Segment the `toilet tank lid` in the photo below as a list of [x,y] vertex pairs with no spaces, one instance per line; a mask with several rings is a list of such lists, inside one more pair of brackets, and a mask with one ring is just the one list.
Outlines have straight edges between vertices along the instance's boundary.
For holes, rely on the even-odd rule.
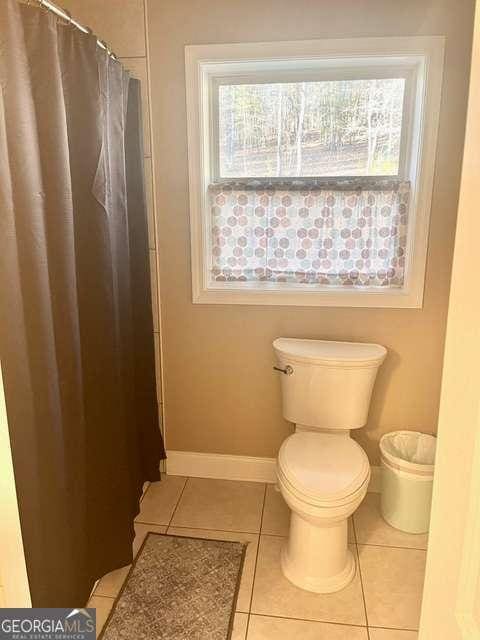
[[387,353],[385,347],[377,344],[304,339],[288,338],[277,338],[272,344],[277,354],[288,360],[321,364],[349,364],[355,366],[371,363],[380,364],[384,359]]

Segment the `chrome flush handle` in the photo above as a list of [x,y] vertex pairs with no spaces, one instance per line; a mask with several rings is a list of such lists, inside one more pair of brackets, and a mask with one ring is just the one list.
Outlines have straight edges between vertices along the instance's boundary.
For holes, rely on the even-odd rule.
[[294,371],[292,367],[289,365],[287,365],[284,369],[274,366],[273,369],[286,375],[292,375]]

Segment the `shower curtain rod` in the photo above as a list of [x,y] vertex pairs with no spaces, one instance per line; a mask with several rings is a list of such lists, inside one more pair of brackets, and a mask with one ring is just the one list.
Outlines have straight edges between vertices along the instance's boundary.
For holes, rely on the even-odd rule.
[[[90,28],[83,25],[73,18],[69,11],[60,7],[59,7],[49,0],[34,0],[42,7],[60,17],[68,23],[83,32],[88,34],[93,32]],[[97,45],[106,51],[112,58],[117,59],[116,54],[110,50],[106,42],[97,38]],[[27,4],[31,4],[31,0],[27,0]]]

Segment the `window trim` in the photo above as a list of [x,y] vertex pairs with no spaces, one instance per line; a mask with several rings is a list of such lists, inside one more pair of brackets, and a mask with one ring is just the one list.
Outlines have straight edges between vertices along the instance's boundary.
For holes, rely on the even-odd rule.
[[[192,279],[192,297],[194,303],[223,304],[422,308],[430,215],[443,69],[444,36],[414,36],[409,37],[364,38],[240,44],[190,45],[185,48],[191,237]],[[406,148],[410,158],[410,173],[401,177],[411,181],[410,223],[404,287],[398,290],[369,287],[361,290],[341,287],[265,282],[212,282],[209,277],[209,241],[211,231],[207,187],[212,183],[211,131],[214,125],[211,86],[212,78],[229,77],[236,73],[245,75],[245,63],[255,64],[259,71],[284,68],[290,63],[293,69],[321,63],[326,60],[337,68],[345,60],[351,67],[354,57],[360,65],[366,59],[382,67],[404,64],[415,69],[415,90],[410,92],[412,122],[408,129],[410,133]]]

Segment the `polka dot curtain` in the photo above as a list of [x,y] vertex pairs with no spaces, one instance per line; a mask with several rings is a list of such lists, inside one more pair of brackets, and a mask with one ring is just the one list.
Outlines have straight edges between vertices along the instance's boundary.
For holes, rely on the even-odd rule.
[[355,288],[376,287],[400,288],[404,281],[405,253],[408,219],[409,183],[403,182],[390,187],[348,190],[317,188],[294,190],[279,186],[265,189],[227,184],[213,185],[209,188],[211,208],[211,274],[214,281],[282,282],[338,286]]

